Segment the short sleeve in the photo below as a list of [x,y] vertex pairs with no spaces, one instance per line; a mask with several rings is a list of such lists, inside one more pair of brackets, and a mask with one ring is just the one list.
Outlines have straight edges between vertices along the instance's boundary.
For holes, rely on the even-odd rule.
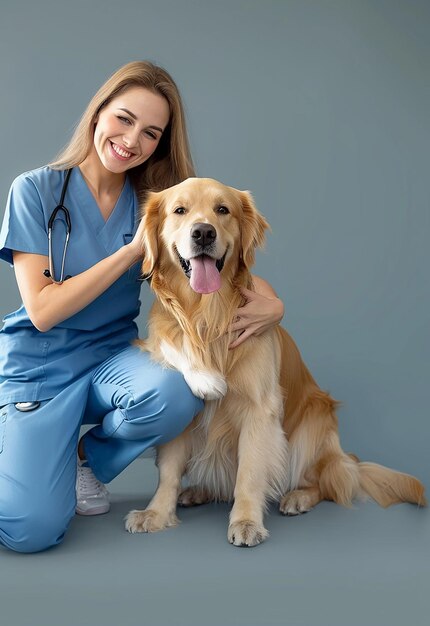
[[12,250],[37,254],[48,255],[48,241],[43,209],[39,193],[32,179],[26,174],[22,174],[15,179],[10,189],[0,235],[0,258],[13,265]]

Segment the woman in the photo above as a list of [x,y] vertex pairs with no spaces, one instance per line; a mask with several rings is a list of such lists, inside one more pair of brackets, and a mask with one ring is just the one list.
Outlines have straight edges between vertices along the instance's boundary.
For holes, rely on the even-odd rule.
[[[110,481],[147,448],[176,437],[202,408],[202,401],[193,396],[179,372],[160,368],[130,342],[138,336],[134,320],[139,312],[141,233],[138,224],[138,202],[147,190],[160,190],[194,175],[180,95],[167,71],[144,61],[124,65],[103,85],[90,102],[68,146],[53,164],[18,176],[11,188],[0,238],[0,257],[13,265],[24,305],[6,317],[0,335],[0,543],[19,552],[36,552],[60,543],[74,514],[95,515],[109,511],[109,496],[104,484]],[[269,285],[256,278],[257,293],[246,292],[247,304],[239,310],[233,329],[243,331],[232,347],[280,320],[284,308]],[[49,220],[58,202],[70,211],[70,225],[63,207],[56,212],[52,227],[52,252],[48,242]],[[81,423],[97,424],[78,441]]]

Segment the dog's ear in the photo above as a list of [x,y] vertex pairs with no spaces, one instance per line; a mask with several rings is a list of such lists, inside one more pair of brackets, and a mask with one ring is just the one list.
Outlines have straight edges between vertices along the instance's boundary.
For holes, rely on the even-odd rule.
[[144,253],[144,258],[142,266],[142,273],[148,277],[153,273],[158,257],[158,246],[157,242],[161,211],[163,204],[163,192],[149,192],[142,208],[143,233],[141,242]]
[[242,259],[246,267],[249,268],[254,264],[255,258],[255,247],[263,247],[265,240],[265,230],[270,228],[268,223],[265,219],[259,212],[256,207],[249,191],[241,191],[239,192],[242,205],[243,214],[241,222],[241,253]]

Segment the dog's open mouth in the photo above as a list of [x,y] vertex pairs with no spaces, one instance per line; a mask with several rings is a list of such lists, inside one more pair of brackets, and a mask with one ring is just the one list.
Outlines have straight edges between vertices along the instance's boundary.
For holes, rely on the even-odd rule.
[[224,266],[227,249],[222,258],[216,259],[204,254],[193,257],[188,260],[183,258],[175,246],[175,250],[185,275],[190,279],[190,285],[192,289],[198,293],[207,294],[219,290],[221,286],[221,280],[220,273]]

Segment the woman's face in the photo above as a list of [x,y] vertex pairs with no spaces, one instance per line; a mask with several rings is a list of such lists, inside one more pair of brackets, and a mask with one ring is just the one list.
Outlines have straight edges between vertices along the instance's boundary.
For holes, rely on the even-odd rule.
[[142,87],[131,87],[117,96],[101,110],[96,120],[94,136],[94,146],[100,160],[105,168],[113,173],[122,173],[143,163],[150,157],[157,147],[163,132],[168,124],[170,115],[168,102],[164,97]]

